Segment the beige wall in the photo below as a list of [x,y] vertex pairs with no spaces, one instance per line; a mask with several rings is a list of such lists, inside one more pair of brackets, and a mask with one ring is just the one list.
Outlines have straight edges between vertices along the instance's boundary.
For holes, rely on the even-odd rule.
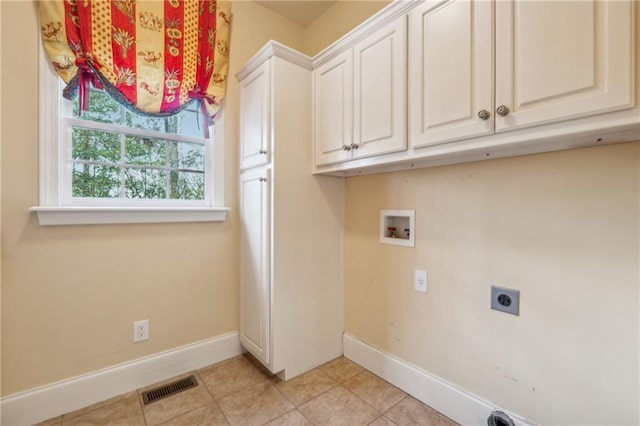
[[[2,84],[2,193],[2,394],[7,395],[186,344],[237,330],[238,234],[237,199],[237,167],[238,85],[233,74],[270,38],[302,50],[304,29],[252,2],[236,2],[233,6],[233,19],[230,81],[224,115],[225,124],[226,204],[234,209],[228,221],[222,223],[41,227],[27,208],[38,204],[38,116],[37,15],[35,2],[1,2]],[[146,317],[150,320],[150,341],[139,344],[132,344],[132,322]]]
[[[345,328],[348,333],[490,401],[542,424],[638,424],[639,336],[639,246],[640,142],[346,179],[345,278]],[[380,209],[416,209],[415,249],[386,245],[377,242]],[[521,290],[520,316],[516,317],[488,309],[492,283]],[[428,294],[417,293],[412,289],[413,269],[428,270]]]
[[376,0],[372,1],[366,0],[357,1],[343,0],[339,0],[322,15],[307,27],[304,42],[304,46],[302,52],[310,56],[314,56],[335,41],[380,10],[391,2],[388,0]]

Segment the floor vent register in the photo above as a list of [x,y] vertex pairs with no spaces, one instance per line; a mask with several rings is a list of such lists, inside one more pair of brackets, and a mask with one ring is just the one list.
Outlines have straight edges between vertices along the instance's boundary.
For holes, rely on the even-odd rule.
[[189,389],[199,385],[195,377],[192,375],[187,377],[158,387],[144,392],[142,394],[143,401],[145,405],[152,403],[175,394]]

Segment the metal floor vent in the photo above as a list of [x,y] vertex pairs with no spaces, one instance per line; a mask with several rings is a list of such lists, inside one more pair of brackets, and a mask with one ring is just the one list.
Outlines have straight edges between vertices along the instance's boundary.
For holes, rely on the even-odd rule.
[[143,402],[146,405],[159,400],[199,385],[197,381],[193,375],[187,377],[142,393]]

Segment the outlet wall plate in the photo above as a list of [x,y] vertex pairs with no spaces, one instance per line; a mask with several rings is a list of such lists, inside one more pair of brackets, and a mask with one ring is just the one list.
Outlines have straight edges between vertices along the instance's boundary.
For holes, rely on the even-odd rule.
[[519,316],[519,296],[520,294],[519,290],[511,289],[495,286],[491,286],[491,309],[500,311],[514,315]]
[[415,290],[421,292],[426,293],[427,291],[427,272],[425,271],[419,270],[415,270],[414,277],[414,286]]
[[133,339],[135,343],[145,341],[149,339],[149,320],[142,320],[134,322],[134,330]]

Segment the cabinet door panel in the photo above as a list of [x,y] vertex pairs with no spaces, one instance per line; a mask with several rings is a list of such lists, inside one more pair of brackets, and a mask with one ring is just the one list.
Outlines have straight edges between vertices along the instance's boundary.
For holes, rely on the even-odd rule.
[[434,8],[432,2],[427,2],[410,11],[409,36],[409,87],[411,112],[410,121],[411,145],[415,148],[486,134],[493,132],[493,116],[484,121],[477,116],[481,110],[493,111],[493,4],[487,1],[452,0]]
[[240,300],[241,304],[240,337],[242,345],[255,356],[268,365],[270,349],[270,291],[269,268],[269,183],[266,169],[259,169],[241,174],[240,191],[242,230],[241,289]]
[[316,165],[324,165],[347,160],[351,157],[351,152],[343,150],[343,146],[351,146],[353,139],[353,65],[352,50],[350,49],[314,70],[314,129],[315,161]]
[[505,105],[511,110],[506,117],[496,117],[496,130],[500,131],[626,108],[632,105],[632,47],[631,28],[632,10],[631,1],[564,1],[544,2],[522,1],[502,1],[496,3],[496,106]]
[[267,61],[240,82],[240,165],[241,169],[267,164],[270,136],[270,61]]
[[354,46],[354,140],[358,147],[353,156],[360,157],[382,154],[406,149],[405,124],[406,74],[406,17],[402,16],[366,38]]

